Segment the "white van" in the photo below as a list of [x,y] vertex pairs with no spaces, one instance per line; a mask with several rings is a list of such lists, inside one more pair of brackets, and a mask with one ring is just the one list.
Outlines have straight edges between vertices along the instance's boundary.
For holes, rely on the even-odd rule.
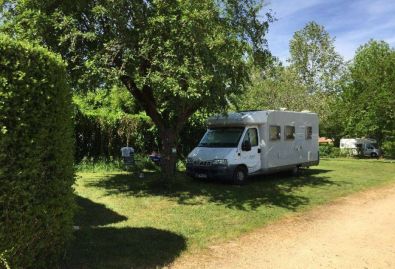
[[382,155],[382,152],[377,145],[377,141],[375,139],[363,138],[342,138],[340,141],[340,149],[342,152],[357,156],[357,155],[361,155],[373,157],[378,157]]
[[248,176],[269,173],[284,170],[296,170],[300,167],[306,167],[319,164],[318,132],[318,115],[310,112],[299,112],[267,110],[267,111],[245,111],[215,116],[208,119],[208,129],[198,145],[187,157],[187,174],[196,178],[232,179],[235,183],[242,184]]

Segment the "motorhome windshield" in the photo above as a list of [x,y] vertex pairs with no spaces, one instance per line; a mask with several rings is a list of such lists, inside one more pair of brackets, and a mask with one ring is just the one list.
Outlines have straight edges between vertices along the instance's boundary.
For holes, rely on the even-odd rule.
[[231,127],[233,128],[227,127],[221,127],[219,128],[211,128],[207,130],[207,131],[200,142],[198,146],[201,147],[237,147],[242,134],[244,129],[243,127],[237,128]]
[[377,149],[378,147],[379,146],[375,143],[369,143],[371,144],[367,144],[367,148]]

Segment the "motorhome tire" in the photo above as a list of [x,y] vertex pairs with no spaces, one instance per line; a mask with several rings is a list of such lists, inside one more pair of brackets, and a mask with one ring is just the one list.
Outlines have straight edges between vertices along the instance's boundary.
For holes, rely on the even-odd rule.
[[300,171],[299,166],[296,166],[292,168],[291,172],[292,176],[298,176]]
[[238,166],[235,170],[233,174],[233,181],[235,184],[242,185],[246,183],[247,176],[247,172],[245,167],[241,166]]
[[378,154],[374,152],[372,152],[371,155],[372,158],[377,158],[378,156]]

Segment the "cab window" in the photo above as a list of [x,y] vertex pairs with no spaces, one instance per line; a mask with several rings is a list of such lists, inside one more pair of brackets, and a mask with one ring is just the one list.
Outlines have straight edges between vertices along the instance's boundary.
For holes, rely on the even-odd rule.
[[257,129],[255,128],[249,128],[244,137],[243,142],[245,141],[249,141],[250,142],[252,147],[254,146],[258,146],[258,136]]

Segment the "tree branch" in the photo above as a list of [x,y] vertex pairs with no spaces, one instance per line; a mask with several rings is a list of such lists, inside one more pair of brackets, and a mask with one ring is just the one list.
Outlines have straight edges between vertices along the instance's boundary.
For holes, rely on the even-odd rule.
[[145,85],[142,91],[138,89],[134,81],[128,76],[122,75],[120,78],[122,82],[128,90],[139,103],[145,111],[151,118],[160,130],[164,128],[164,121],[157,109],[153,95],[152,89],[149,86]]
[[177,119],[175,126],[175,130],[178,134],[181,131],[188,119],[192,114],[196,112],[201,105],[200,102],[198,104],[194,106],[190,106],[184,109],[182,113],[180,113]]

